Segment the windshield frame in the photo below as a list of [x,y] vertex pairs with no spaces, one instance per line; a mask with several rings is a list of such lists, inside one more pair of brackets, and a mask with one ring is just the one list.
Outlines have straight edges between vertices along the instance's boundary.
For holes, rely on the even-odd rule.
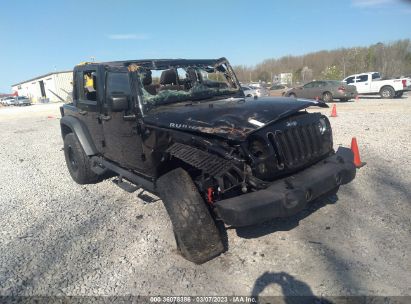
[[[149,113],[153,109],[155,109],[163,105],[182,103],[183,104],[199,102],[205,102],[229,97],[238,98],[243,98],[244,96],[241,86],[232,68],[227,59],[223,58],[215,60],[166,60],[152,61],[151,64],[139,65],[135,63],[130,63],[128,66],[130,73],[133,66],[139,77],[130,77],[130,85],[136,89],[138,106],[143,117]],[[215,94],[202,98],[192,98],[172,101],[159,104],[149,104],[145,98],[146,94],[143,90],[144,86],[140,72],[151,70],[157,70],[174,69],[191,67],[195,67],[199,68],[208,66],[214,68],[225,65],[226,70],[224,73],[228,75],[233,86],[230,92],[219,94]],[[193,93],[191,87],[189,95]],[[138,82],[133,85],[133,81],[137,81]],[[218,92],[218,90],[213,92]]]

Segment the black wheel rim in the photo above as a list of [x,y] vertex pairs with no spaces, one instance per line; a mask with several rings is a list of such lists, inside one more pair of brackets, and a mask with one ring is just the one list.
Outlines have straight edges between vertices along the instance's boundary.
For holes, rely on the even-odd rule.
[[78,164],[76,159],[75,158],[73,150],[71,146],[68,146],[68,157],[70,165],[73,171],[77,171],[78,169]]

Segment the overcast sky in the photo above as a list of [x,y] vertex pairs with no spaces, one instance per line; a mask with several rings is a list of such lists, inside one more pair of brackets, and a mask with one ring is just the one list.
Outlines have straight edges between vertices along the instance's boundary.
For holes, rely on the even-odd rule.
[[252,65],[268,58],[303,54],[312,51],[342,47],[363,46],[379,42],[388,42],[398,39],[411,38],[411,2],[398,0],[276,1],[209,0],[205,1],[166,0],[114,1],[21,1],[3,0],[0,5],[0,92],[10,92],[12,84],[56,70],[68,70],[81,61],[89,61],[92,56],[98,61],[151,58],[212,58],[225,56],[234,64]]

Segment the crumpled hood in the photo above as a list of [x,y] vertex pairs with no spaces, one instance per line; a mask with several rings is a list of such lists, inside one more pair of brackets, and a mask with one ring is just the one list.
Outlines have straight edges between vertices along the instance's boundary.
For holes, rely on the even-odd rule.
[[144,120],[145,124],[154,125],[160,127],[176,129],[182,131],[189,131],[199,133],[207,133],[227,139],[238,141],[244,140],[249,134],[275,121],[293,114],[304,108],[311,106],[328,107],[325,103],[310,100],[266,97],[257,99],[247,98],[231,98],[214,101],[198,103],[182,103],[159,106],[153,109],[145,115]]

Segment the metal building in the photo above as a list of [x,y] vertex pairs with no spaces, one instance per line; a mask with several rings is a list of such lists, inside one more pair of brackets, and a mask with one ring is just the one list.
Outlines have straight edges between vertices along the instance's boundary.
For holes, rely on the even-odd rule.
[[72,87],[73,71],[60,71],[50,73],[25,81],[12,85],[12,91],[17,92],[19,96],[25,96],[31,99],[32,103],[51,102],[63,101],[65,102],[71,97]]

